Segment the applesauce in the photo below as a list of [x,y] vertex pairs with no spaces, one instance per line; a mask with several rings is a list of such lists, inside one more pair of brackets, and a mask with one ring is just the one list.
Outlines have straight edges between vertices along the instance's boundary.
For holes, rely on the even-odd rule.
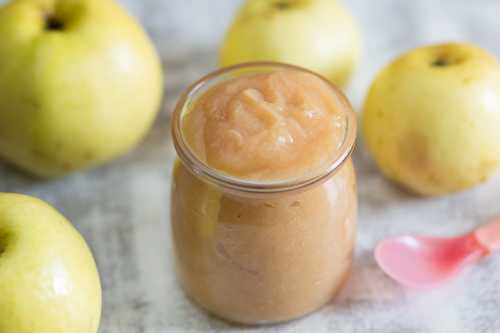
[[356,118],[348,102],[341,92],[316,74],[294,66],[272,63],[253,63],[226,68],[209,75],[196,83],[181,97],[173,117],[174,144],[179,157],[174,166],[171,197],[171,219],[178,279],[189,297],[211,313],[231,321],[249,324],[273,323],[297,318],[318,308],[330,301],[345,280],[350,268],[355,235],[357,200],[355,175],[350,156],[356,136]]

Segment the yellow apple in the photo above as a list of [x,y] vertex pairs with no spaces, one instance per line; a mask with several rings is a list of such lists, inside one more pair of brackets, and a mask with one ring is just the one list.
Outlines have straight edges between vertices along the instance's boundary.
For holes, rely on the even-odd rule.
[[358,27],[354,19],[346,8],[338,0],[247,0],[241,8],[237,16],[227,32],[220,53],[220,65],[225,66],[252,61],[275,61],[289,63],[301,66],[319,73],[339,85],[346,85],[360,57],[360,35]]
[[161,65],[155,49],[142,29],[118,4],[111,0],[12,0],[0,9],[0,157],[36,175],[46,177],[60,176],[69,172],[93,166],[116,157],[126,152],[139,141],[150,127],[159,108],[163,87]]
[[40,200],[23,195],[0,193],[0,333],[96,333],[99,325],[101,310],[101,291],[99,277],[93,257],[84,240],[66,219],[53,208]]
[[402,55],[382,70],[372,84],[364,105],[363,130],[365,144],[385,175],[419,194],[435,195],[464,190],[488,179],[500,165],[500,64],[494,56],[476,46],[460,43],[450,43],[417,48]]

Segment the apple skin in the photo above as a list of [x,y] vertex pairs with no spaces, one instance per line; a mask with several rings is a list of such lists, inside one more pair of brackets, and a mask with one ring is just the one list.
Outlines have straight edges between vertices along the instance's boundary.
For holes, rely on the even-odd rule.
[[[32,174],[43,177],[61,176],[70,172],[95,166],[125,153],[140,141],[151,126],[161,103],[163,88],[163,77],[160,61],[152,44],[140,26],[113,0],[14,0],[0,8],[0,104],[0,156]],[[62,29],[48,29],[48,21],[51,17],[63,25]]]
[[385,175],[416,193],[424,195],[438,195],[465,190],[488,179],[497,169],[500,164],[500,65],[496,58],[484,50],[472,45],[457,43],[449,43],[417,48],[399,57],[380,72],[372,84],[365,102],[362,126],[365,144]]
[[52,207],[37,199],[19,194],[0,193],[0,333],[96,333],[99,325],[101,310],[101,290],[99,278],[95,263],[91,253],[84,240],[68,221]]
[[247,0],[241,8],[237,16],[227,32],[220,53],[220,65],[225,66],[254,61],[275,61],[299,65],[321,74],[336,84],[342,86],[346,85],[360,57],[361,40],[359,29],[354,19],[348,11],[339,1],[331,0]]

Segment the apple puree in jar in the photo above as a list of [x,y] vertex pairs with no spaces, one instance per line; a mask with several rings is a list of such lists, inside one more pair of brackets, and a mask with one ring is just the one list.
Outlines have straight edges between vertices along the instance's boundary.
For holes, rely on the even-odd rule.
[[250,324],[279,322],[302,316],[329,302],[345,280],[351,264],[357,206],[355,176],[349,154],[354,143],[355,119],[343,95],[328,83],[316,75],[292,66],[270,64],[241,73],[227,70],[217,77],[228,75],[214,84],[206,81],[194,88],[209,85],[195,98],[192,91],[189,100],[182,101],[174,116],[174,140],[180,159],[174,166],[171,214],[178,275],[180,282],[190,297],[207,310],[228,320]]

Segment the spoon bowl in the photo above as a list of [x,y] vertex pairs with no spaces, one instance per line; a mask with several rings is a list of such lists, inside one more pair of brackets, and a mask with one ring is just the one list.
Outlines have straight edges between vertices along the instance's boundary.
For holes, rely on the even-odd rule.
[[405,236],[384,240],[377,247],[375,253],[375,258],[379,266],[391,277],[402,284],[410,287],[419,288],[425,288],[433,286],[447,280],[458,273],[466,266],[478,260],[488,253],[487,249],[481,245],[473,233],[467,235],[451,238],[441,238],[410,236]]
[[462,236],[446,238],[414,236],[404,236],[387,239],[379,243],[375,250],[375,257],[376,261],[383,271],[395,280],[406,286],[420,288],[430,287],[439,284],[457,274],[466,266],[495,251],[500,251],[500,220],[496,220]]

